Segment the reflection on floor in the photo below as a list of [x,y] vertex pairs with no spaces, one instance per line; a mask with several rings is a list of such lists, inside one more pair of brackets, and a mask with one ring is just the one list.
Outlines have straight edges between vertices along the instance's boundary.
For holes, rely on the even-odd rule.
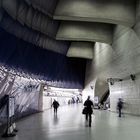
[[[8,138],[8,140],[139,140],[140,138],[140,117],[131,116],[127,115],[125,117],[121,118],[117,117],[117,114],[109,112],[110,111],[94,111],[94,115],[92,117],[92,127],[85,127],[85,120],[84,115],[81,114],[82,110],[82,106],[80,105],[69,105],[71,106],[60,107],[58,110],[58,115],[56,116],[54,115],[53,110],[48,110],[43,113],[41,113],[25,118],[17,123],[17,124],[19,131],[17,134],[17,136],[12,138]],[[3,140],[3,138],[0,138],[1,139]]]

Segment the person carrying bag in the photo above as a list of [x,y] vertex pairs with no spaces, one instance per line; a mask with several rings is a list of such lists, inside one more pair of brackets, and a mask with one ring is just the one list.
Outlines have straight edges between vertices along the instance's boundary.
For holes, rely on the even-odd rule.
[[93,109],[92,111],[93,106],[93,102],[90,100],[90,96],[89,95],[87,99],[84,103],[84,107],[82,111],[82,114],[86,115],[85,116],[86,123],[90,124],[89,125],[89,127],[91,127],[92,117],[91,115],[93,114]]

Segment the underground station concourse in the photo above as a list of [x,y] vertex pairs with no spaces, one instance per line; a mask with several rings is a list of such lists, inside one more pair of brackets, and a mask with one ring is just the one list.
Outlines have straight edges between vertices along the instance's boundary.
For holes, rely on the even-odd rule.
[[93,140],[140,140],[140,0],[0,0],[0,140]]

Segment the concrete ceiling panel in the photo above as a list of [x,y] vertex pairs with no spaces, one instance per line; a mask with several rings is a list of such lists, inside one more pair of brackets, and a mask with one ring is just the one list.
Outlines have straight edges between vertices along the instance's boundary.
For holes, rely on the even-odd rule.
[[106,0],[108,1],[102,0],[60,0],[56,8],[54,16],[54,19],[61,20],[67,20],[80,21],[99,22],[110,23],[123,25],[131,27],[132,26],[135,24],[136,16],[136,10],[135,6],[136,4],[134,0]]
[[14,19],[21,23],[23,26],[24,24],[30,28],[31,28],[42,33],[51,37],[54,38],[56,35],[58,29],[59,23],[58,21],[54,21],[53,19],[49,17],[44,14],[43,14],[34,8],[31,7],[33,6],[28,6],[24,1],[16,0],[3,0],[2,2],[2,6],[5,11]]
[[67,53],[67,56],[70,57],[76,57],[81,58],[92,59],[93,57],[93,50],[94,44],[89,42],[72,42]]
[[14,19],[16,19],[17,15],[18,7],[19,7],[17,1],[18,0],[2,0],[2,6],[7,13]]
[[113,27],[115,27],[111,24],[96,23],[86,22],[73,22],[63,21],[60,26],[56,36],[56,39],[61,40],[79,41],[84,41],[99,42],[108,43],[112,43],[113,33]]
[[58,0],[23,0],[29,5],[30,5],[34,8],[38,10],[47,15],[52,17],[53,14],[55,10]]

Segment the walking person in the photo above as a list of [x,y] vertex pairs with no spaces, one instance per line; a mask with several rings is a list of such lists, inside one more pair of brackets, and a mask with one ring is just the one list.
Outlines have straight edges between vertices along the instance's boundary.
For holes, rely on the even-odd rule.
[[122,115],[123,102],[121,98],[118,99],[117,107],[119,115],[120,118]]
[[57,100],[56,102],[55,98],[52,104],[52,105],[54,109],[54,114],[57,114],[57,110],[59,106],[59,104]]
[[84,112],[85,115],[86,123],[90,124],[89,125],[89,127],[91,127],[92,117],[93,116],[91,116],[93,112],[92,107],[93,109],[93,103],[90,99],[90,97],[89,95],[87,99],[84,103],[84,108],[85,106],[84,110],[85,108],[85,114]]

